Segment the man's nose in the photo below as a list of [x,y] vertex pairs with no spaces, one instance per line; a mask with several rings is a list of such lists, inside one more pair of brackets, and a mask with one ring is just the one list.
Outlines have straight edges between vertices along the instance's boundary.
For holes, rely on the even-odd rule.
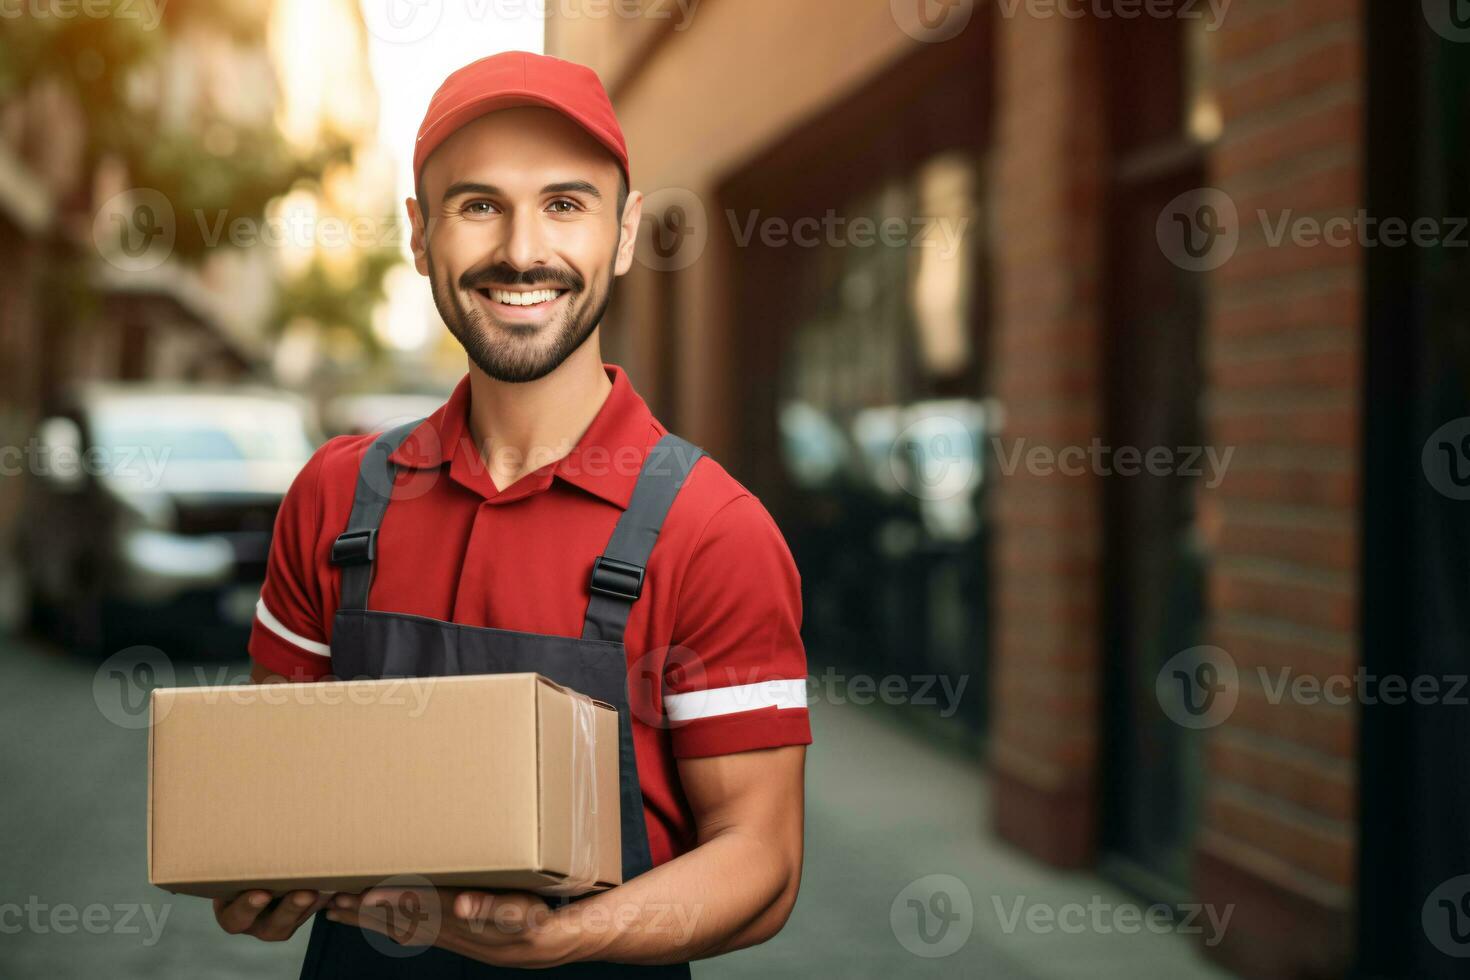
[[507,236],[503,246],[502,260],[517,270],[523,272],[548,264],[551,258],[547,240],[537,214],[518,213],[512,215],[507,224]]

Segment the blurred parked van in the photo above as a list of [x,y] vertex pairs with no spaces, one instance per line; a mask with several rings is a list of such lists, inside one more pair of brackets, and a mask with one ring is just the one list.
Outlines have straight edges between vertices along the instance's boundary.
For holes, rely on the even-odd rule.
[[95,384],[74,389],[58,413],[43,421],[23,454],[30,479],[18,547],[38,624],[75,650],[93,655],[134,643],[148,643],[189,654],[241,655],[264,575],[275,516],[284,494],[319,440],[306,401],[268,388]]

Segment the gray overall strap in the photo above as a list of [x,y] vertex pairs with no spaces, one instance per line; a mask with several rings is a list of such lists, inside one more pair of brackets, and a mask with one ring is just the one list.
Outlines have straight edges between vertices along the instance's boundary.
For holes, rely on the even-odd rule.
[[333,542],[330,563],[342,568],[339,609],[366,609],[377,550],[376,545],[378,530],[393,490],[396,467],[388,458],[424,420],[420,419],[383,432],[371,444],[361,460],[351,511],[346,528]]
[[647,564],[668,511],[698,459],[705,454],[700,448],[673,434],[665,434],[648,453],[627,509],[619,518],[603,554],[594,561],[590,584],[591,593],[582,635],[583,639],[621,642],[632,605],[640,597]]

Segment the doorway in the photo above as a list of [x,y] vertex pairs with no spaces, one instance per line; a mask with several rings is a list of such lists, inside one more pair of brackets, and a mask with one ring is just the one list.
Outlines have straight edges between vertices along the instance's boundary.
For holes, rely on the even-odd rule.
[[[1144,457],[1156,446],[1176,450],[1206,445],[1201,403],[1204,380],[1201,358],[1205,295],[1205,274],[1176,265],[1161,247],[1156,224],[1177,197],[1204,187],[1212,111],[1208,51],[1203,30],[1173,18],[1131,22],[1124,28],[1102,24],[1109,61],[1112,167],[1107,188],[1105,399],[1103,443],[1116,454],[1125,449]],[[1205,591],[1209,548],[1199,530],[1211,502],[1199,476],[1124,467],[1120,462],[1103,475],[1104,527],[1103,623],[1106,664],[1104,731],[1103,869],[1150,900],[1184,901],[1191,892],[1192,857],[1203,792],[1204,732],[1177,724],[1160,710],[1155,684],[1169,658],[1205,643]]]

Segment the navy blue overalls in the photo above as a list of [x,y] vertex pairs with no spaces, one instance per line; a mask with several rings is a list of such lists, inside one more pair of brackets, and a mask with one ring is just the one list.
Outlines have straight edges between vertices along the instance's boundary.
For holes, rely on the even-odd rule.
[[[389,502],[396,466],[388,458],[420,423],[412,422],[380,434],[362,459],[348,525],[334,542],[331,561],[342,569],[340,603],[334,619],[330,649],[333,675],[341,679],[533,672],[615,707],[619,712],[622,861],[625,882],[652,868],[633,741],[627,682],[628,663],[623,638],[627,618],[642,589],[644,572],[668,509],[703,451],[674,435],[666,435],[648,452],[628,507],[620,517],[603,554],[594,560],[585,624],[580,638],[477,627],[367,608],[374,561],[378,560],[377,532]],[[531,973],[486,965],[433,946],[401,958],[380,953],[359,928],[331,922],[319,913],[313,924],[302,974],[303,980],[369,980],[373,978],[486,978]],[[587,963],[533,972],[548,977],[690,977],[688,965],[651,967]],[[428,832],[431,828],[409,828],[405,832]]]

